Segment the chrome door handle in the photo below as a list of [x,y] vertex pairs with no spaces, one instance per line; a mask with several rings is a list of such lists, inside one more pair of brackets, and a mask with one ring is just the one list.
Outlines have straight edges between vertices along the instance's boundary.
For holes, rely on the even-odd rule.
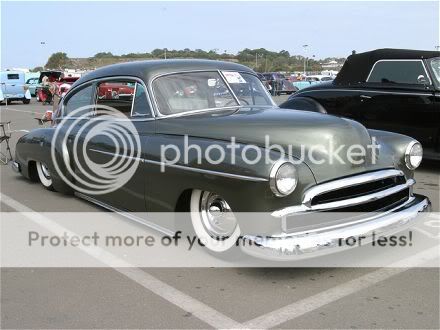
[[373,97],[366,95],[361,95],[359,96],[363,99],[370,99]]

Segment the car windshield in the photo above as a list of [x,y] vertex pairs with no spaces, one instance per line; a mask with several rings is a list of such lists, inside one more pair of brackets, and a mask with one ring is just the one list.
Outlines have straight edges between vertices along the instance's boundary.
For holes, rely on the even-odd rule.
[[430,66],[434,74],[433,76],[434,76],[436,81],[435,82],[438,88],[440,85],[440,57],[438,57],[430,60],[429,59]]
[[154,80],[153,85],[154,94],[158,107],[160,113],[164,115],[171,115],[200,110],[225,108],[249,105],[273,105],[273,104],[264,87],[258,78],[250,74],[236,72],[226,71],[222,73],[224,78],[217,72],[199,72],[179,73],[163,76]]

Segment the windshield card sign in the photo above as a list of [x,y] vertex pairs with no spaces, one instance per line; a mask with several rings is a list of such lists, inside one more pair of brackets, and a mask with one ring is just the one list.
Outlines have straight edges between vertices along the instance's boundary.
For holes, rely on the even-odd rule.
[[226,71],[222,71],[222,72],[226,79],[228,83],[233,84],[242,83],[246,83],[245,79],[242,77],[240,73],[236,72]]

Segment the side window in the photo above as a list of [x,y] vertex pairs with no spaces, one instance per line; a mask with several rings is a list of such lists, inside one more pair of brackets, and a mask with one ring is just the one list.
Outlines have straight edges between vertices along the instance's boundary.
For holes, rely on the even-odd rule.
[[97,94],[96,105],[102,105],[107,106],[115,109],[121,112],[127,116],[130,116],[133,103],[135,88],[136,83],[129,81],[123,81],[119,80],[117,81],[108,81],[102,82],[97,85]]
[[136,90],[135,97],[132,114],[134,116],[152,117],[151,109],[148,100],[145,88],[142,84],[137,83],[136,86]]
[[367,82],[378,83],[389,83],[412,84],[420,84],[419,80],[419,76],[423,75],[426,80],[429,79],[421,61],[407,61],[380,61],[375,64],[373,70],[368,78]]
[[[92,98],[94,89],[92,85],[90,85],[84,88],[83,88],[67,99],[64,108],[64,116],[73,114],[72,113],[76,110],[82,107],[87,106],[92,104]],[[77,117],[85,114],[91,112],[92,108],[89,108],[74,114],[75,117]]]
[[19,74],[7,74],[7,79],[10,80],[18,80],[19,78]]

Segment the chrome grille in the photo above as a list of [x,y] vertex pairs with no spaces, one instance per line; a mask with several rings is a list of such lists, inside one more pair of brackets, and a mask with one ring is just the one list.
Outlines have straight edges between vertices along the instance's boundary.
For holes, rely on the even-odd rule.
[[328,203],[345,200],[351,198],[369,195],[400,185],[405,183],[405,176],[395,176],[358,184],[353,186],[344,187],[334,190],[327,192],[322,193],[312,198],[311,203],[312,206],[315,205]]
[[312,211],[332,211],[367,212],[378,211],[392,207],[407,200],[410,196],[411,192],[411,186],[416,182],[412,179],[406,180],[403,172],[395,169],[389,169],[365,173],[328,182],[317,185],[311,188],[304,193],[303,201],[301,205],[293,206],[273,212],[272,215],[276,217],[283,217],[300,213]]

